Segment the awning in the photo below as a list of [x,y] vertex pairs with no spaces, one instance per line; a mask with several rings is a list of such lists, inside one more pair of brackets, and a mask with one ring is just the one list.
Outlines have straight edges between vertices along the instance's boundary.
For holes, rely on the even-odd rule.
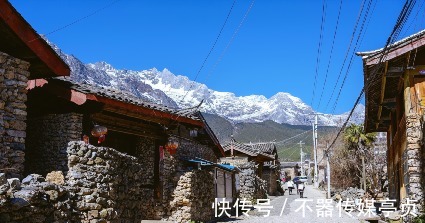
[[233,172],[240,172],[240,170],[235,166],[228,164],[220,164],[216,163],[196,157],[197,158],[184,160],[190,163],[196,164],[204,167],[215,167],[226,171]]

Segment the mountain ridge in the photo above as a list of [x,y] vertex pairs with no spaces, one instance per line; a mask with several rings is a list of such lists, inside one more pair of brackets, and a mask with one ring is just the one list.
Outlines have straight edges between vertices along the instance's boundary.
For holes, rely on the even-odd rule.
[[[73,55],[69,55],[63,52],[55,45],[48,41],[58,54],[71,67],[71,78],[77,81],[109,87],[128,92],[138,97],[147,98],[153,102],[174,108],[183,108],[195,106],[202,102],[201,111],[207,113],[214,114],[225,118],[234,124],[239,123],[253,122],[257,123],[269,120],[279,123],[285,123],[293,125],[310,125],[313,116],[311,114],[316,113],[312,108],[297,97],[285,92],[279,92],[269,98],[262,95],[237,96],[231,92],[221,92],[210,89],[204,84],[193,81],[187,77],[182,75],[176,75],[166,68],[161,71],[155,68],[147,70],[137,71],[122,69],[117,69],[107,62],[103,61],[85,64]],[[336,126],[346,119],[348,112],[337,115],[324,114],[318,116],[319,125],[332,126]],[[364,121],[364,106],[360,104],[356,109],[351,122],[360,123]]]

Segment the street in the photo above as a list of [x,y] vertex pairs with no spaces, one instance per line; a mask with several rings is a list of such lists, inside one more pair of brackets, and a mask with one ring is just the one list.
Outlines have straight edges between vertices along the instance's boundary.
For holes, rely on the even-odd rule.
[[[338,208],[336,202],[329,203],[329,200],[326,200],[326,196],[325,192],[314,188],[312,185],[307,185],[302,199],[294,190],[290,196],[287,190],[284,196],[273,196],[269,197],[271,203],[262,205],[265,209],[258,208],[248,211],[248,216],[242,215],[238,217],[234,216],[220,221],[218,222],[235,222],[258,223],[269,222],[267,223],[289,221],[292,223],[306,222],[321,223],[339,222],[350,223],[361,222],[356,215],[350,216],[343,211],[340,212],[340,208]],[[269,216],[263,216],[268,214],[266,210],[271,210]],[[267,209],[266,206],[270,206]]]

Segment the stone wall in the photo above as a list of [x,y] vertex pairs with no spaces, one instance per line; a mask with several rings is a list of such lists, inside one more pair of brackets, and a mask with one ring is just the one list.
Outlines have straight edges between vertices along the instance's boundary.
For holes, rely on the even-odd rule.
[[67,148],[68,142],[81,140],[83,115],[75,113],[68,113],[66,114],[50,114],[38,117],[29,117],[28,120],[26,151],[25,171],[27,174],[36,173],[44,175],[55,170],[60,170],[66,172],[68,168]]
[[205,222],[214,218],[214,214],[211,207],[215,197],[215,191],[213,173],[209,170],[194,170],[181,173],[177,186],[174,190],[173,195],[173,199],[170,203],[171,213],[172,214],[166,219],[173,222],[186,222],[190,221]]
[[87,145],[81,142],[70,142],[67,150],[69,155],[68,163],[69,169],[67,176],[67,184],[73,187],[76,198],[76,208],[81,212],[80,217],[83,222],[103,220],[114,222],[135,222],[147,218],[146,214],[141,211],[143,206],[148,205],[153,205],[153,191],[150,174],[145,172],[143,165],[139,163],[137,158],[122,153],[110,148],[98,147]]
[[143,171],[145,176],[146,184],[154,184],[155,178],[154,180],[155,174],[154,172],[155,168],[155,151],[159,149],[160,148],[156,148],[155,140],[150,138],[142,137],[138,137],[136,145],[136,158],[138,158],[138,163],[140,163],[143,168]]
[[[155,140],[144,138],[140,138],[137,144],[136,153],[138,157],[134,157],[110,148],[92,146],[80,141],[69,142],[67,150],[68,171],[65,177],[63,177],[60,185],[44,182],[44,178],[39,175],[33,175],[29,179],[25,178],[22,182],[33,182],[20,189],[14,186],[3,187],[0,181],[0,222],[81,222],[85,223],[98,222],[139,222],[143,219],[161,219],[175,222],[200,221],[207,221],[213,218],[213,211],[211,207],[215,196],[213,170],[198,170],[184,164],[177,159],[177,154],[173,157],[166,151],[162,160],[156,163],[155,158]],[[159,184],[155,184],[155,164],[159,165]],[[189,147],[196,150],[196,144]],[[197,154],[202,158],[208,157]],[[19,182],[19,178],[14,180]]]
[[240,184],[239,199],[244,199],[252,201],[255,204],[256,199],[263,199],[267,198],[267,194],[266,185],[265,181],[260,178],[256,175],[257,166],[256,164],[252,162],[248,162],[248,163],[241,165],[237,166],[241,171],[239,174]]
[[160,162],[160,169],[161,199],[155,204],[153,212],[155,213],[154,219],[163,219],[175,222],[188,222],[189,220],[200,221],[207,221],[213,219],[213,213],[211,207],[215,197],[215,190],[213,170],[196,170],[191,166],[187,166],[183,160],[195,158],[200,158],[215,162],[217,159],[211,148],[192,141],[181,139],[179,147],[175,155],[170,155],[165,149],[163,158]]
[[408,182],[404,182],[407,186],[407,195],[409,199],[418,200],[418,206],[419,210],[423,210],[424,206],[424,188],[425,184],[424,173],[424,157],[422,137],[424,129],[422,122],[421,116],[415,113],[411,113],[406,115],[406,125],[407,147],[404,153],[403,158],[404,158],[403,162],[405,167],[408,167],[404,171],[404,179],[407,179]]
[[24,156],[26,131],[26,123],[25,123],[27,115],[25,102],[27,101],[26,88],[29,75],[28,69],[30,64],[22,60],[10,56],[4,53],[0,52],[0,171],[7,173],[8,176],[21,177],[24,170]]
[[278,180],[279,173],[276,168],[272,167],[267,167],[263,169],[263,173],[262,178],[265,182],[267,190],[267,193],[270,195],[278,195],[277,192],[278,194],[277,188],[278,184],[277,180]]
[[63,177],[62,179],[62,183],[57,182],[46,182],[44,177],[35,173],[25,178],[20,182],[18,178],[5,179],[5,174],[0,173],[0,222],[4,223],[27,222],[37,223],[52,222],[63,223],[61,222],[78,221],[73,217],[70,200],[70,195],[67,190],[67,188],[63,186]]
[[213,162],[217,162],[217,158],[212,149],[208,146],[197,143],[197,142],[182,139],[181,138],[179,147],[176,154],[176,159],[187,159],[200,158]]

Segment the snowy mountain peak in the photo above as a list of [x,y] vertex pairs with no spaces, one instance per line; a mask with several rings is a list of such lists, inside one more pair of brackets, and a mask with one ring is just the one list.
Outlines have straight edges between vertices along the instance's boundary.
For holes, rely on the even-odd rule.
[[[272,120],[279,123],[284,123],[302,125],[310,125],[312,119],[310,114],[314,112],[312,108],[306,104],[299,98],[284,92],[279,92],[269,98],[262,95],[237,96],[231,92],[220,92],[210,89],[204,84],[191,81],[188,77],[174,74],[169,70],[165,68],[161,71],[155,68],[139,71],[115,69],[111,64],[103,61],[94,63],[84,64],[74,56],[65,54],[56,46],[49,42],[58,54],[67,62],[71,69],[71,77],[77,81],[113,88],[128,92],[138,97],[146,98],[155,103],[162,104],[169,107],[180,108],[191,107],[197,105],[204,99],[201,111],[221,116],[235,123],[240,122],[260,122],[268,120]],[[323,115],[319,116],[319,123],[323,125],[336,125],[346,118],[349,113],[345,113],[340,115]],[[353,117],[354,122],[362,122],[364,118],[364,106],[360,105],[356,109],[355,113]]]

